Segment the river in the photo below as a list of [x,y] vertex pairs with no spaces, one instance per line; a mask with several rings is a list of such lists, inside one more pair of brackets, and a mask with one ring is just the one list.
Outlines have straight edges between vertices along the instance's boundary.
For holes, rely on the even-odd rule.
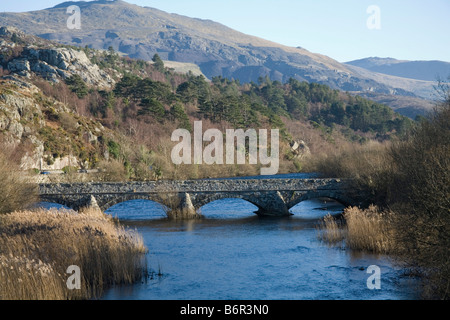
[[[141,234],[148,249],[147,260],[151,275],[146,281],[128,286],[118,286],[107,290],[102,299],[107,300],[412,300],[419,299],[417,280],[411,279],[387,256],[354,252],[341,247],[332,247],[318,239],[317,224],[327,213],[338,214],[342,212],[343,206],[329,199],[316,199],[303,202],[291,209],[293,216],[276,218],[260,217],[254,214],[255,206],[241,199],[221,199],[208,204],[200,209],[204,219],[175,221],[167,219],[162,206],[151,201],[136,200],[120,203],[108,209],[106,213],[118,218],[122,225],[136,230]],[[370,289],[376,275],[368,272],[368,267],[374,265],[379,267],[380,288]],[[312,176],[299,174],[282,176],[304,178]]]
[[[130,286],[118,286],[107,291],[103,298],[107,300],[228,300],[405,300],[418,299],[417,282],[405,276],[403,271],[387,256],[357,253],[338,247],[331,247],[318,239],[316,226],[318,221],[328,213],[337,214],[342,212],[343,206],[329,199],[319,199],[302,202],[292,209],[293,216],[278,218],[260,217],[254,214],[255,206],[241,199],[223,199],[211,203],[201,208],[202,220],[172,221],[167,219],[161,206],[150,201],[136,200],[122,203],[108,209],[107,213],[117,217],[125,226],[135,229],[142,235],[149,250],[147,257],[149,267],[153,272],[149,280]],[[380,289],[370,289],[373,278],[367,267],[372,265],[379,266]],[[307,177],[301,174],[294,177]]]

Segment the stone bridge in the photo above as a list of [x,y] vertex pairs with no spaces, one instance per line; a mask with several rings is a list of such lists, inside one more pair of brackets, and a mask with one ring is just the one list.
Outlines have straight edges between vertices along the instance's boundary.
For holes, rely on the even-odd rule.
[[168,214],[174,217],[185,217],[196,216],[202,206],[216,200],[227,198],[238,198],[246,200],[258,207],[256,214],[270,216],[283,216],[292,214],[288,211],[297,204],[305,200],[324,197],[334,199],[345,205],[360,206],[366,206],[364,197],[358,191],[353,189],[348,181],[337,179],[272,179],[215,179],[176,181],[161,181],[114,183],[74,183],[40,184],[40,201],[62,204],[75,210],[91,206],[97,206],[104,210],[118,203],[130,200],[143,199],[155,201],[169,208]]

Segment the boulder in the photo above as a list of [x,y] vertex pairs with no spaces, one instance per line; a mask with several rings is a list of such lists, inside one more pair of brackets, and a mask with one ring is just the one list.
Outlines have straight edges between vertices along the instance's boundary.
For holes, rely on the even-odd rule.
[[299,140],[301,141],[292,141],[290,144],[292,153],[293,153],[295,158],[298,159],[303,159],[310,156],[311,153],[309,148],[303,140]]
[[15,59],[9,62],[7,67],[9,71],[13,72],[30,71],[30,64],[28,60],[26,59]]

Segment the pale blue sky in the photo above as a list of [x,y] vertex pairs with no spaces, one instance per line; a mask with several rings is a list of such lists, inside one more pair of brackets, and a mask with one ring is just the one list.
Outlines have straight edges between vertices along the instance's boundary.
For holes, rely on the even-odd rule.
[[[290,46],[300,46],[310,51],[327,55],[341,62],[372,56],[387,57],[409,60],[437,60],[450,61],[450,0],[275,0],[229,0],[225,1],[203,0],[127,0],[127,2],[193,17],[217,21],[239,31]],[[36,10],[51,7],[64,1],[61,0],[22,0],[18,1],[0,0],[0,12],[19,12]],[[381,29],[370,30],[366,25],[370,15],[366,9],[371,5],[377,5],[380,10]]]

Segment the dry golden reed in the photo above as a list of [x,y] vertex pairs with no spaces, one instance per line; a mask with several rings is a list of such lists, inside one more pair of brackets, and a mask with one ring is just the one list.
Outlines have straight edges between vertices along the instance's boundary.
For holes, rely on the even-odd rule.
[[[85,299],[98,298],[108,286],[115,284],[132,283],[142,278],[146,269],[145,260],[146,249],[141,236],[136,232],[127,230],[115,224],[112,218],[101,212],[93,209],[77,212],[70,210],[49,210],[40,209],[4,214],[0,218],[0,300],[34,300]],[[69,289],[66,283],[71,274],[66,273],[68,266],[77,265],[80,269],[81,289]]]
[[395,242],[392,215],[390,212],[381,212],[377,207],[372,205],[368,209],[362,210],[356,207],[350,207],[345,209],[344,214],[344,218],[346,222],[346,244],[349,248],[368,251],[376,253],[387,253],[392,251],[395,247]]
[[335,245],[341,242],[345,239],[345,230],[336,218],[330,214],[327,214],[322,220],[317,228],[319,233],[319,238],[323,241],[330,244]]
[[388,253],[393,251],[396,247],[393,220],[391,212],[381,212],[377,207],[373,205],[364,210],[356,207],[349,207],[345,209],[341,221],[330,215],[325,216],[318,227],[319,233],[319,238],[325,242],[335,245],[345,241],[345,246],[351,249],[371,252],[376,253]]

